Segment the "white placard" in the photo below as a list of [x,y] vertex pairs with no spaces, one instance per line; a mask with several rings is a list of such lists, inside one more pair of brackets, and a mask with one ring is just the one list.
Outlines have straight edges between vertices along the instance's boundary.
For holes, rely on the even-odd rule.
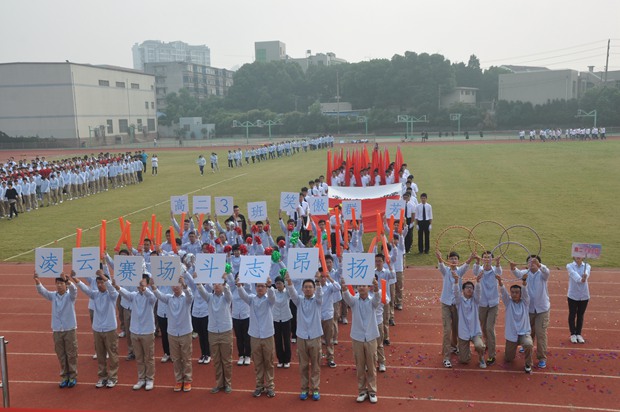
[[215,207],[215,213],[220,216],[232,215],[233,211],[233,197],[227,196],[225,197],[215,197],[214,205]]
[[356,220],[361,220],[362,212],[362,200],[342,200],[342,215],[345,220],[352,220],[352,209],[355,209]]
[[219,283],[223,282],[222,277],[225,271],[226,259],[227,254],[223,253],[212,254],[204,253],[198,253],[196,256],[195,268],[196,278],[194,279],[196,283]]
[[[193,196],[192,204],[193,210],[193,214],[211,214],[211,196]],[[199,223],[202,224],[202,222]]]
[[248,202],[247,204],[248,214],[248,220],[254,223],[258,221],[265,221],[267,218],[267,205],[266,201],[260,201],[256,202]]
[[291,216],[296,212],[296,209],[299,204],[299,193],[295,192],[281,192],[280,203],[280,209],[284,212]]
[[396,219],[400,219],[400,211],[405,208],[405,201],[403,200],[386,199],[385,215],[388,220],[392,215]]
[[374,279],[375,255],[371,253],[344,253],[342,259],[342,275],[344,278],[347,285],[371,285]]
[[53,278],[60,277],[60,275],[63,271],[63,248],[37,248],[35,251],[35,272],[39,277]]
[[144,258],[141,256],[114,255],[114,278],[117,285],[122,286],[139,286],[140,281],[144,272]]
[[587,259],[599,259],[602,251],[602,244],[578,243],[573,243],[571,248],[572,252],[572,257],[577,257]]
[[269,274],[271,266],[271,256],[265,255],[259,255],[257,256],[241,256],[239,272],[239,282],[244,284],[247,283],[265,283]]
[[319,248],[289,248],[287,256],[287,270],[291,279],[314,279],[319,266]]
[[189,211],[189,200],[187,194],[182,196],[171,196],[170,200],[171,202],[171,211],[176,215],[182,214],[183,212],[188,213]]
[[72,257],[72,268],[75,272],[78,278],[91,278],[96,276],[96,272],[99,268],[99,257],[100,251],[99,247],[83,247],[81,248],[73,248]]
[[307,200],[309,208],[311,215],[329,215],[329,201],[327,196],[314,196],[312,197],[308,197]]
[[175,286],[179,285],[179,279],[182,275],[182,270],[179,256],[151,256],[151,270],[152,278],[156,286]]

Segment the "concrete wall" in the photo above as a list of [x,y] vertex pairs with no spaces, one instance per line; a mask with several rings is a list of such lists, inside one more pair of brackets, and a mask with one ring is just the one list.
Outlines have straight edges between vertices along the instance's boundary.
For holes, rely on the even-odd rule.
[[549,101],[561,99],[567,100],[579,97],[578,83],[579,79],[578,72],[574,70],[553,70],[549,71],[529,72],[509,74],[500,74],[499,79],[499,100],[529,102],[533,104],[544,104]]

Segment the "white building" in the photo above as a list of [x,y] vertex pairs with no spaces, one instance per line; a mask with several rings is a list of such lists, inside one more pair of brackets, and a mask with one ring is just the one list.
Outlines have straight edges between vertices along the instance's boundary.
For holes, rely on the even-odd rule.
[[263,41],[261,42],[255,42],[255,61],[264,63],[274,61],[279,61],[287,59],[286,49],[286,45],[282,42],[278,41]]
[[451,92],[441,96],[441,107],[449,108],[451,106],[455,104],[466,104],[475,105],[477,102],[477,96],[478,88],[468,87],[455,87]]
[[132,49],[134,70],[144,70],[144,63],[181,62],[187,62],[207,66],[211,66],[210,53],[210,49],[205,45],[192,45],[179,41],[175,41],[167,43],[157,40],[147,40],[140,44],[135,43]]
[[131,138],[141,138],[157,132],[154,81],[155,77],[132,69],[108,66],[97,66],[67,62],[63,63],[0,63],[0,130],[11,136],[28,136],[51,137],[62,139],[78,139],[83,145],[116,143]]

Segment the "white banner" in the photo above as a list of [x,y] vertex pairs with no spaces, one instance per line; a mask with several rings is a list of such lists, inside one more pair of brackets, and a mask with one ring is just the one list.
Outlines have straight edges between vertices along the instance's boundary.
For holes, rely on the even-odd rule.
[[269,274],[271,266],[271,256],[265,255],[259,255],[257,256],[241,256],[239,272],[239,282],[244,284],[247,283],[265,283]]
[[371,285],[374,279],[375,255],[371,253],[344,253],[342,260],[342,275],[344,278],[347,285]]
[[247,202],[248,215],[248,219],[253,223],[260,221],[265,221],[267,218],[267,205],[266,201],[260,201],[256,202]]
[[280,203],[280,209],[284,212],[291,216],[296,212],[296,209],[299,204],[299,193],[295,192],[281,192]]
[[343,200],[342,203],[342,215],[345,220],[352,220],[352,209],[355,209],[356,220],[361,220],[362,216],[362,200]]
[[188,213],[189,211],[189,200],[187,194],[182,196],[171,196],[170,201],[171,199],[171,210],[175,215],[179,215],[183,213],[183,212]]
[[99,268],[99,254],[100,252],[99,247],[85,247],[81,248],[73,248],[72,257],[72,267],[78,278],[84,277],[87,278],[91,278],[96,276],[96,272]]
[[142,275],[144,271],[144,258],[141,256],[114,255],[114,278],[117,285],[122,286],[139,286],[140,280],[142,279]]
[[[329,198],[346,200],[361,199],[372,199],[393,196],[400,196],[402,191],[402,186],[399,182],[395,184],[378,186],[358,187],[329,186],[329,190],[328,194]],[[356,216],[358,211],[356,209]]]
[[60,275],[63,271],[63,248],[37,248],[35,251],[35,272],[39,277],[54,278],[60,277]]
[[[206,215],[211,213],[211,196],[193,196],[192,207],[193,205],[193,214],[196,214],[200,215],[202,213]],[[199,223],[202,224],[202,222]]]
[[602,244],[577,243],[573,243],[571,248],[572,252],[572,257],[578,257],[586,259],[599,259],[602,251]]
[[308,197],[307,200],[309,206],[309,210],[311,215],[325,215],[329,214],[329,198],[326,196],[316,196],[312,197]]
[[194,281],[197,283],[220,283],[224,281],[222,277],[225,272],[226,258],[227,254],[223,253],[213,254],[203,253],[199,253],[196,255],[195,272],[197,276]]
[[151,256],[151,272],[153,280],[156,286],[174,286],[179,285],[179,279],[182,275],[182,270],[179,256]]
[[287,270],[291,279],[299,279],[303,280],[308,279],[314,279],[319,266],[319,248],[289,248],[286,263]]
[[232,215],[233,211],[233,197],[227,196],[225,197],[215,197],[215,215],[221,216]]

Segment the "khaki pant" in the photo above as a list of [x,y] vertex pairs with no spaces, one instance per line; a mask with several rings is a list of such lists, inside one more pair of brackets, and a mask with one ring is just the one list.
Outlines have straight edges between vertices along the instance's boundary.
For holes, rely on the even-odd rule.
[[[298,337],[297,346],[297,350],[301,380],[301,392],[309,392],[319,391],[320,383],[320,370],[321,348],[321,342],[320,337],[312,339],[303,339]],[[332,322],[332,319],[323,322]]]
[[357,379],[358,381],[358,393],[377,393],[377,378],[376,363],[377,341],[375,340],[365,342],[359,341],[352,339],[352,346],[356,368]]
[[338,301],[333,304],[334,309],[334,313],[332,321],[333,321],[333,340],[338,340],[339,329],[339,325],[338,325],[341,315],[341,305],[342,301]]
[[63,379],[77,379],[78,345],[76,329],[60,332],[53,332],[54,347],[59,361],[61,370],[60,375]]
[[34,209],[38,209],[39,206],[37,197],[36,192],[35,194],[31,194],[30,197],[31,208]]
[[131,337],[132,344],[136,358],[138,376],[138,380],[153,381],[155,372],[154,349],[154,334],[132,334]]
[[323,320],[322,323],[323,337],[325,341],[327,357],[328,362],[334,360],[334,346],[333,341],[334,337],[333,333],[334,329],[333,324],[334,326],[334,319]]
[[192,382],[192,340],[191,333],[179,336],[168,335],[170,347],[170,355],[173,361],[174,374],[176,382]]
[[384,339],[390,339],[389,330],[390,306],[389,302],[385,304],[383,304],[383,320],[382,324],[383,328],[383,333]]
[[385,338],[383,325],[378,325],[379,335],[380,336],[376,339],[377,341],[377,361],[380,365],[385,363],[384,340]]
[[[98,366],[98,375],[99,379],[104,379],[116,381],[118,376],[118,369],[119,365],[118,358],[118,337],[115,330],[105,332],[94,332],[95,350],[96,350]],[[105,359],[107,354],[110,359]]]
[[496,358],[496,339],[495,328],[498,311],[498,305],[497,305],[493,307],[479,307],[479,318],[483,335],[484,340],[488,351],[488,358]]
[[222,388],[225,387],[232,387],[232,363],[233,337],[232,330],[220,333],[209,332],[209,343],[213,364],[215,369],[216,387]]
[[389,305],[389,319],[394,320],[394,299],[396,288],[396,283],[389,285],[389,293],[390,299],[391,297],[388,307]]
[[525,360],[525,366],[532,366],[532,355],[533,341],[531,335],[518,335],[518,341],[514,342],[506,340],[505,349],[505,362],[512,362],[516,355],[516,350],[519,345],[523,346],[524,350]]
[[131,319],[131,310],[123,307],[119,305],[122,309],[118,314],[123,317],[123,323],[125,335],[127,342],[128,350],[128,354],[133,354],[134,350],[132,341],[131,337],[132,335],[130,331]]
[[480,336],[476,336],[469,340],[458,339],[458,345],[459,353],[458,358],[460,363],[466,364],[471,361],[471,357],[470,342],[474,344],[475,349],[479,356],[480,361],[484,360],[484,355],[485,347],[481,337]]
[[31,208],[30,199],[30,195],[24,195],[23,198],[24,209],[26,210],[30,210]]
[[266,338],[259,338],[251,337],[251,358],[254,363],[256,378],[256,389],[275,390],[274,377],[273,352],[274,352],[274,341],[273,336]]
[[532,341],[536,338],[536,349],[537,359],[546,361],[547,357],[547,330],[549,323],[549,311],[535,314],[531,313],[529,314],[532,333],[531,334]]
[[444,360],[449,360],[452,351],[452,347],[457,348],[458,324],[458,313],[455,305],[447,305],[442,303],[443,338],[442,347]]
[[397,305],[402,305],[403,301],[403,295],[404,285],[403,280],[404,280],[402,271],[398,272],[397,270],[396,275],[396,280],[394,295],[394,305],[399,306]]

